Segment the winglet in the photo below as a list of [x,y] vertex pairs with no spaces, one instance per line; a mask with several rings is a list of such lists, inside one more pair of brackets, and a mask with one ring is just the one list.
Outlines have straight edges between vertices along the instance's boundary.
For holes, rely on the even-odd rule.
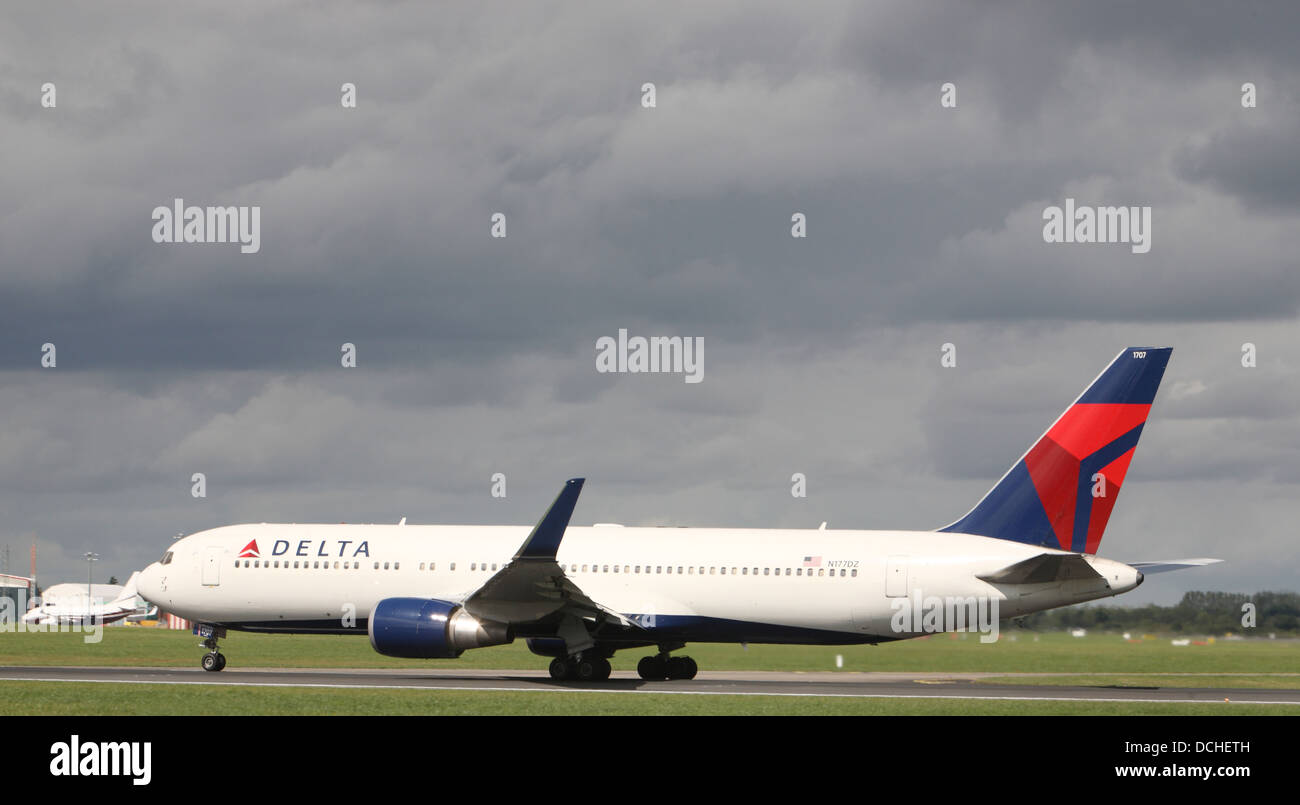
[[575,478],[567,481],[564,487],[515,555],[514,559],[554,559],[569,522],[585,479]]

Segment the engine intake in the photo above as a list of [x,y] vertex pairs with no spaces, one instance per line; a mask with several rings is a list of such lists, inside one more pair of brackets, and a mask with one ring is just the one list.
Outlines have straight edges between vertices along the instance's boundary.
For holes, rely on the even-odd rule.
[[373,650],[383,655],[406,658],[456,658],[467,649],[511,643],[513,635],[508,625],[489,621],[480,621],[457,604],[435,599],[403,598],[382,599],[369,614],[368,633]]

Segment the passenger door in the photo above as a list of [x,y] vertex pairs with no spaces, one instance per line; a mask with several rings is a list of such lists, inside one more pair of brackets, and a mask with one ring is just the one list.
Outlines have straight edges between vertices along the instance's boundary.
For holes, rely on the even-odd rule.
[[203,586],[219,586],[220,566],[222,561],[223,549],[219,547],[208,547],[204,552],[201,577]]

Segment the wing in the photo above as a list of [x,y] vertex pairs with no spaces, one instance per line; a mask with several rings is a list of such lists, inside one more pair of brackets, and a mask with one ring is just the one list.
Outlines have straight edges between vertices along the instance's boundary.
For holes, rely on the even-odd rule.
[[568,577],[555,559],[585,479],[570,479],[511,560],[463,602],[464,609],[477,618],[509,624],[533,623],[557,616],[571,615],[581,618],[593,618],[599,622],[612,621],[622,626],[641,628],[621,614],[592,600]]

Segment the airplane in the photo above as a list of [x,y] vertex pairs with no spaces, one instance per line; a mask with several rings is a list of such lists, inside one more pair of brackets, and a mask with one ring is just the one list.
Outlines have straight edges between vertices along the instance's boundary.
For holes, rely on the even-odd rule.
[[[634,527],[613,524],[569,525],[584,479],[570,479],[535,526],[393,525],[240,524],[205,530],[181,538],[139,575],[138,587],[147,600],[194,623],[204,649],[202,668],[219,672],[227,662],[218,645],[229,629],[270,633],[365,634],[379,654],[414,659],[457,658],[466,650],[525,640],[530,651],[550,660],[550,676],[560,680],[600,681],[609,678],[615,651],[648,647],[636,670],[643,679],[692,679],[699,669],[694,659],[671,653],[692,643],[874,644],[931,634],[933,624],[901,621],[899,615],[925,596],[992,602],[1000,619],[1122,594],[1142,584],[1146,574],[1216,563],[1212,558],[1125,563],[1095,555],[1173,349],[1125,348],[966,515],[935,531]],[[960,617],[938,630],[961,629]]]
[[[68,625],[109,624],[141,613],[146,609],[136,606],[139,572],[135,572],[112,601],[98,603],[86,597],[84,585],[73,583],[56,585],[47,590],[40,605],[31,609],[22,616],[23,623],[31,625]],[[58,588],[68,588],[67,595],[60,595]]]

